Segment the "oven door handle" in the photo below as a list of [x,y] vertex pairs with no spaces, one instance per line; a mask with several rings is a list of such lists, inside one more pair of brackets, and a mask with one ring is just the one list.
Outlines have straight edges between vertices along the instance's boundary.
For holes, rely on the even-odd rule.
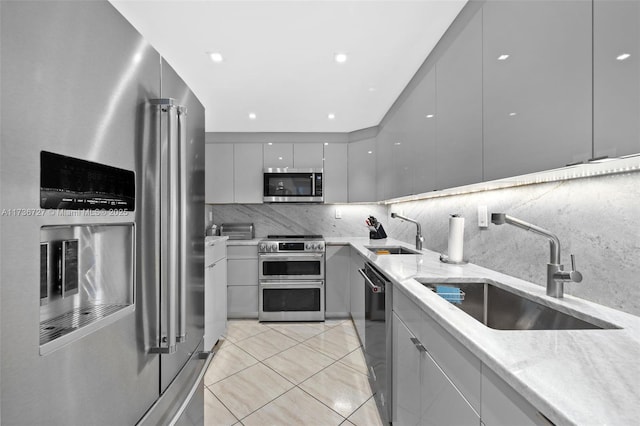
[[367,275],[365,271],[362,269],[358,269],[358,271],[362,276],[365,280],[365,282],[369,287],[373,293],[382,293],[386,292],[384,287],[375,285]]
[[259,254],[259,259],[277,260],[281,261],[294,260],[301,260],[301,258],[312,258],[313,260],[320,259],[324,257],[324,253],[309,253],[291,254],[287,253],[286,255],[278,254]]
[[270,281],[260,280],[259,285],[263,288],[267,287],[276,288],[283,288],[302,287],[311,287],[309,286],[318,287],[322,287],[325,283],[322,281],[296,280],[284,280]]

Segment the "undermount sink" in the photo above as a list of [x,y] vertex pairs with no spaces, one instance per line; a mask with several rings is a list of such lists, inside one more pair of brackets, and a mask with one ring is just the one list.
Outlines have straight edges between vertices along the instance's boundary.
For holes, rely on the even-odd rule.
[[422,253],[418,251],[414,250],[401,246],[368,246],[367,249],[375,254],[380,255],[385,255],[389,254],[394,255],[421,255]]
[[581,319],[569,314],[533,301],[517,294],[484,281],[459,283],[437,283],[432,280],[426,280],[416,279],[422,284],[469,315],[489,328],[500,330],[568,330],[591,329],[615,329],[619,327],[594,318]]

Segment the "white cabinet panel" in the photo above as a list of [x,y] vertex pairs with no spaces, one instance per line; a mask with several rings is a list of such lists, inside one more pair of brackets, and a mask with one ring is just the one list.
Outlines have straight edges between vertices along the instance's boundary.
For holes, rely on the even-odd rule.
[[265,168],[293,168],[294,163],[293,158],[293,144],[289,143],[274,143],[272,144],[263,144],[263,151],[264,155],[263,166]]
[[234,183],[234,201],[237,203],[262,203],[263,195],[263,153],[262,144],[254,143],[242,143],[234,145],[234,171],[233,175]]
[[605,156],[612,157],[640,153],[640,2],[625,0],[595,0],[593,5],[594,75],[594,152],[596,157]]
[[553,424],[545,418],[519,394],[515,392],[512,388],[492,371],[485,366],[482,373],[482,421],[487,426],[516,425],[522,426],[531,425],[543,425],[547,426]]
[[[591,2],[571,1],[487,1],[483,7],[483,67],[484,179],[489,180],[561,167],[574,162],[591,158],[592,78]],[[570,21],[571,31],[566,30]]]
[[477,12],[436,64],[437,113],[436,189],[443,189],[483,181],[482,166],[483,144],[482,136],[482,14]]
[[324,146],[324,171],[323,175],[324,185],[324,195],[325,203],[344,203],[348,202],[348,144],[344,143],[330,143]]
[[205,203],[232,203],[234,200],[234,144],[205,144]]
[[212,246],[205,246],[205,312],[204,310],[205,323],[204,344],[206,350],[210,350],[226,329],[227,311],[227,276],[226,253],[226,243],[218,243]]
[[293,143],[293,167],[297,169],[306,168],[323,168],[323,143]]
[[327,318],[336,317],[348,317],[350,310],[350,246],[327,246],[326,251],[326,266],[325,271],[326,275],[325,282],[325,310]]
[[361,202],[376,201],[376,145],[375,138],[371,138],[360,141],[352,142],[348,144],[348,176],[349,202]]

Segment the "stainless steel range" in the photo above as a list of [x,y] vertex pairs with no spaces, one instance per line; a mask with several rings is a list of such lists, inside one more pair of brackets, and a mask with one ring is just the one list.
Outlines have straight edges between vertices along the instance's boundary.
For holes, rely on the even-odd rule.
[[321,235],[270,235],[265,239],[260,241],[258,245],[259,271],[259,321],[325,321],[325,243]]

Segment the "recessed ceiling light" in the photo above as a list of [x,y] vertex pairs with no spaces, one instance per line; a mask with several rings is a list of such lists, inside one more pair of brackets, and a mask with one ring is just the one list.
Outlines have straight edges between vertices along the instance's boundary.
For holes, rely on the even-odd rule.
[[208,54],[211,60],[215,63],[219,63],[223,62],[223,57],[221,53],[217,52],[209,52]]
[[511,56],[508,54],[504,54],[500,55],[497,59],[497,60],[502,61],[503,61],[509,58]]
[[397,146],[401,145],[401,142],[396,142],[393,144]]
[[340,63],[344,63],[347,61],[348,57],[346,53],[336,53],[334,56],[334,58],[335,62]]
[[512,117],[517,115],[517,113],[516,112],[513,112],[509,113],[509,117],[510,115]]
[[434,114],[428,114],[424,117],[429,118],[433,118],[434,116]]
[[334,120],[335,118],[335,114],[333,113],[329,113],[328,115],[328,119],[330,120]]
[[277,158],[279,159],[277,160],[283,160],[283,157],[281,156]]
[[621,61],[623,61],[629,58],[631,55],[627,53],[624,53],[616,57],[616,60]]
[[252,112],[248,114],[249,119],[251,120],[255,120],[257,117],[255,113]]
[[369,151],[366,153],[371,154],[373,153],[373,151]]
[[375,87],[369,87],[368,90],[370,92],[374,92],[378,89]]

